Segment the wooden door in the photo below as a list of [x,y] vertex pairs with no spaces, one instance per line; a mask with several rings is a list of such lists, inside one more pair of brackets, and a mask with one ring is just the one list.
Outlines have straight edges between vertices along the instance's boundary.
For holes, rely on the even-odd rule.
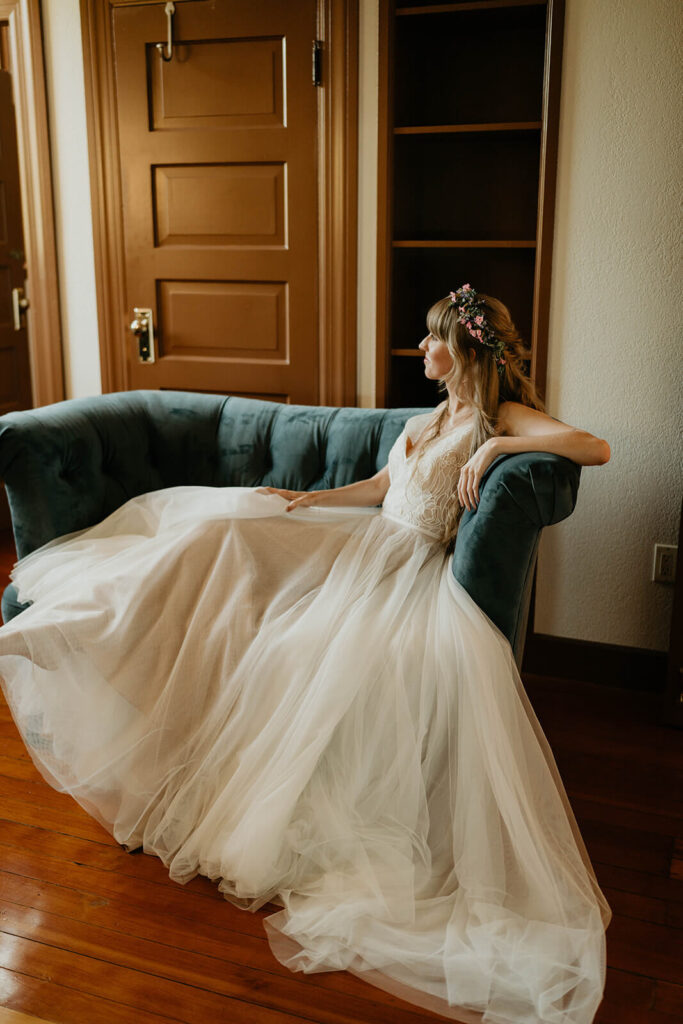
[[154,3],[113,9],[113,33],[123,209],[126,316],[132,322],[134,307],[153,310],[155,361],[140,362],[135,336],[125,332],[129,388],[169,388],[248,395],[312,404],[318,401],[317,296],[317,91],[311,76],[311,51],[316,32],[316,0],[213,0],[175,3],[172,60],[164,62],[155,46],[167,38],[164,7]]
[[19,310],[16,319],[12,294],[18,290],[23,293],[25,282],[25,263],[18,158],[11,75],[5,71],[0,71],[0,381],[0,414],[15,410],[30,408],[32,403],[28,339],[25,314]]
[[[23,293],[25,278],[25,264],[17,142],[11,76],[9,72],[0,70],[0,414],[32,407],[32,396],[27,328],[25,315],[15,307],[17,288]],[[3,486],[0,490],[0,531],[10,526],[10,514]]]

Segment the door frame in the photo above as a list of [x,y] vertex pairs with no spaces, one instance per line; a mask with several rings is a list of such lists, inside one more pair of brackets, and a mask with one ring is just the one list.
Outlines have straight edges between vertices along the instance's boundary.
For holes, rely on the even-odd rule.
[[35,407],[60,401],[65,397],[61,331],[59,285],[44,60],[40,6],[39,0],[0,0],[0,21],[8,23],[7,32],[2,34],[2,66],[11,72],[13,81],[26,263],[27,295],[30,302],[27,317],[33,403]]
[[[357,178],[358,166],[358,0],[317,0],[317,34],[323,46],[322,89],[318,105],[319,178],[319,258],[318,287],[319,301],[320,405],[356,405]],[[129,388],[125,350],[120,341],[125,322],[132,312],[126,308],[121,183],[116,117],[111,16],[114,8],[151,3],[162,5],[165,0],[80,0],[90,171],[102,388],[106,393]]]

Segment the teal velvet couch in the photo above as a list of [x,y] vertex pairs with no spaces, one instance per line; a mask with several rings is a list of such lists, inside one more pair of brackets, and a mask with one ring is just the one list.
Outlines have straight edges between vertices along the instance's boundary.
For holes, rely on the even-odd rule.
[[[0,417],[0,478],[6,486],[18,556],[22,557],[53,538],[96,524],[133,496],[182,483],[215,486],[272,486],[310,490],[344,485],[372,475],[386,463],[390,448],[408,418],[426,409],[366,409],[286,405],[252,399],[167,391],[134,391],[68,401]],[[507,637],[521,666],[534,566],[542,527],[564,520],[574,509],[581,468],[569,459],[544,453],[499,456],[482,479],[478,509],[463,514],[452,558],[454,576]],[[23,610],[12,584],[3,592],[2,613],[4,622]]]

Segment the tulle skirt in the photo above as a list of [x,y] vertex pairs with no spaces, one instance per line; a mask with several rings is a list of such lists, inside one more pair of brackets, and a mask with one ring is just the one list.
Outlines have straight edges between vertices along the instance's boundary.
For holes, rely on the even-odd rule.
[[215,880],[227,900],[250,911],[272,902],[283,908],[264,921],[273,954],[293,971],[347,970],[415,1004],[468,1024],[591,1024],[605,983],[605,931],[612,914],[595,876],[547,740],[526,695],[507,640],[453,578],[445,546],[373,509],[304,509],[286,514],[285,499],[246,488],[177,487],[133,498],[96,527],[54,541],[18,562],[13,575],[21,600],[35,603],[0,630],[0,679],[15,721],[39,771],[54,788],[69,793],[125,847],[160,856],[172,879],[184,884],[199,872]]

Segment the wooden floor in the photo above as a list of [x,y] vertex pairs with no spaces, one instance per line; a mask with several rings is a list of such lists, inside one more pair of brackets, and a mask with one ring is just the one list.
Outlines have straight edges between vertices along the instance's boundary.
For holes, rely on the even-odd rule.
[[[72,799],[49,788],[34,767],[3,702],[0,708],[0,1009],[0,1023],[36,1018],[60,1024],[293,1024],[301,1020],[321,1024],[416,1024],[444,1019],[422,1012],[345,973],[292,974],[270,954],[261,921],[274,907],[253,914],[233,908],[207,879],[198,877],[184,887],[170,881],[161,862],[144,854],[128,855]],[[525,686],[552,747],[601,886],[615,914],[607,932],[608,971],[605,997],[594,1020],[599,1024],[672,1024],[683,1021],[683,808],[681,800],[681,731],[657,724],[657,698],[646,694],[582,683],[525,677]],[[0,536],[0,590],[14,557],[9,543]]]

